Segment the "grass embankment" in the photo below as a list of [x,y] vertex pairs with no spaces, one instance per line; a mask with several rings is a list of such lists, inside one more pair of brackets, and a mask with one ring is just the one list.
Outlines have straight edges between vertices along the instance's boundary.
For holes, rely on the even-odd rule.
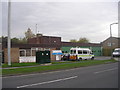
[[104,64],[112,62],[117,62],[114,60],[94,60],[90,61],[87,61],[74,63],[64,64],[58,64],[54,65],[44,66],[30,67],[21,68],[11,69],[3,69],[2,72],[3,75],[7,75],[22,74],[33,73],[38,72],[42,72],[54,70],[67,69],[80,67],[93,65]]
[[[3,64],[2,67],[3,68],[16,67],[31,66],[39,65],[41,64],[37,63],[33,62],[34,63],[12,63],[10,67],[8,64]],[[53,64],[60,64],[65,63],[78,62],[76,61],[64,61],[62,62],[50,62]]]

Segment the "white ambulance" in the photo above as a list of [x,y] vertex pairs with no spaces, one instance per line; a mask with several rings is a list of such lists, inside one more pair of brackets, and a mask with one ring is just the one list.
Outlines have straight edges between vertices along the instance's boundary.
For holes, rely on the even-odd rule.
[[75,47],[77,48],[72,48],[70,49],[70,53],[69,60],[79,60],[77,61],[82,60],[86,60],[90,59],[93,60],[94,58],[94,56],[92,52],[89,48],[83,48]]

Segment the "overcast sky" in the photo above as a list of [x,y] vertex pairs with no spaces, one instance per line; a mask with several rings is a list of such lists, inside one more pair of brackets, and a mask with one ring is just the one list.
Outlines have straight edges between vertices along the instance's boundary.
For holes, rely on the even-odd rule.
[[[110,36],[110,24],[116,22],[118,22],[118,2],[12,2],[11,15],[12,16],[11,19],[11,37],[24,37],[24,32],[30,27],[34,34],[36,33],[36,29],[35,25],[37,24],[37,30],[38,32],[44,34],[42,35],[54,36],[58,36],[62,38],[62,41],[68,41],[71,39],[77,39],[77,40],[82,37],[86,37],[87,38],[93,43],[97,43],[101,42],[106,39]],[[5,1],[2,5],[2,28],[3,32],[2,34],[6,36],[7,34],[7,4]],[[116,24],[112,25],[112,32],[113,36],[117,37],[118,35],[118,26],[119,25]]]

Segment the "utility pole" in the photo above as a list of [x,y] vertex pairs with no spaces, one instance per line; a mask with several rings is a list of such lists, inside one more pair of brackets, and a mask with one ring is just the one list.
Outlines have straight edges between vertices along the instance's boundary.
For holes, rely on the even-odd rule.
[[37,23],[36,25],[36,37],[37,35]]
[[9,0],[8,3],[8,47],[7,45],[8,51],[8,64],[10,67],[11,63],[11,33],[10,35],[11,31],[10,33],[11,29],[11,1]]

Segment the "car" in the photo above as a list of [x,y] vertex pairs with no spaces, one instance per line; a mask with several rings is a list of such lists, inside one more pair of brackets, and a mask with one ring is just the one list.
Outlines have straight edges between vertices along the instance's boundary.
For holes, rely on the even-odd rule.
[[115,48],[112,54],[113,57],[120,57],[120,48]]
[[69,55],[70,54],[66,53],[62,55],[61,60],[69,60]]

